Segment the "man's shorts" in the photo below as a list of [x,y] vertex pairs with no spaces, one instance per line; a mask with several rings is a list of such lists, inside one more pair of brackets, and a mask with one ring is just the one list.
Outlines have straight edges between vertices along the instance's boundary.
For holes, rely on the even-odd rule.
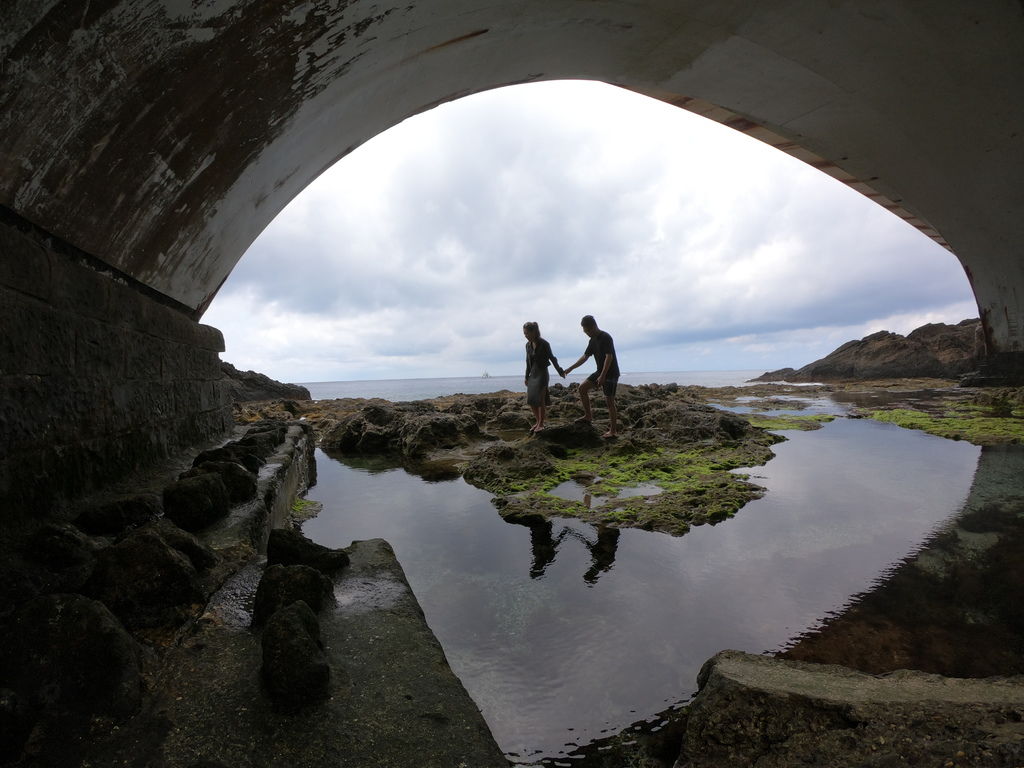
[[[603,394],[607,397],[615,397],[618,382],[618,378],[606,378],[603,385]],[[587,377],[589,381],[596,384],[599,374],[596,372],[591,374]]]

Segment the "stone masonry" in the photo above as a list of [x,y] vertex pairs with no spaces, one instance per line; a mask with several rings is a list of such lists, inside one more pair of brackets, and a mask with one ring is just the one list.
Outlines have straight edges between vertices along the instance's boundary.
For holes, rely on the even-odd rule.
[[0,527],[20,527],[60,508],[63,502],[97,489],[187,447],[204,443],[232,428],[230,400],[222,382],[219,357],[224,341],[219,330],[193,322],[185,313],[138,284],[4,209],[0,211],[0,506]]

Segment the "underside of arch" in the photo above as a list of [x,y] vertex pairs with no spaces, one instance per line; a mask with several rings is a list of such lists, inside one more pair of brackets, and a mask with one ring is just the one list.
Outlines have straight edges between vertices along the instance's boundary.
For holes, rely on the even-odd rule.
[[326,168],[380,131],[442,102],[507,84],[566,78],[594,79],[626,87],[710,117],[801,158],[877,201],[953,251],[964,265],[976,293],[992,352],[1024,351],[1024,216],[1024,13],[1014,0],[969,5],[949,0],[926,4],[900,0],[868,4],[785,0],[761,2],[524,0],[487,5],[460,0],[384,3],[215,0],[200,5],[182,0],[105,0],[88,4],[16,2],[0,39],[4,77],[0,90],[0,204],[199,316],[250,243],[287,203]]

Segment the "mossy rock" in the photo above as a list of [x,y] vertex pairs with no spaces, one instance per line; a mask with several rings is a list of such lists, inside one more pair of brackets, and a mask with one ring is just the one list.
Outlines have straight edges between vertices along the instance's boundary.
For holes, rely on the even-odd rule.
[[947,415],[937,415],[909,409],[893,409],[891,410],[872,410],[864,413],[869,417],[879,421],[893,423],[905,428],[919,430],[948,439],[968,441],[976,445],[1020,444],[1024,442],[1024,418],[980,415],[972,416],[956,411],[949,411]]

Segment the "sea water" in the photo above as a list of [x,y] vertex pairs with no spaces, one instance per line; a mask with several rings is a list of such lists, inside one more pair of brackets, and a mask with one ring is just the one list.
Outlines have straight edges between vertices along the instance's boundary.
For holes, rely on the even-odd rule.
[[[304,383],[314,400],[344,398],[365,398],[378,397],[397,402],[430,398],[455,394],[479,394],[507,390],[515,392],[525,392],[523,375],[491,376],[320,382]],[[701,371],[626,373],[620,377],[620,383],[633,385],[653,383],[664,384],[697,385],[711,387],[740,386],[764,372],[755,370]],[[588,373],[574,373],[563,379],[553,375],[550,381],[567,385],[573,382],[582,382]]]

